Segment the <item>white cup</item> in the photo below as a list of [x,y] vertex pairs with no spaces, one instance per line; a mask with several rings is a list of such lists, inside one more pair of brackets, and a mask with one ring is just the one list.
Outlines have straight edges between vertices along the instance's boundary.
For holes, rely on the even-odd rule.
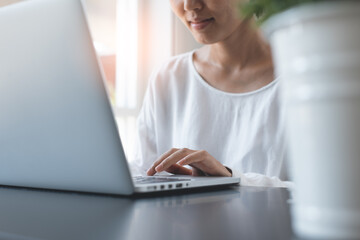
[[267,22],[263,28],[270,41],[272,48],[276,72],[281,78],[281,90],[286,109],[286,127],[290,159],[290,173],[295,184],[294,201],[291,207],[294,231],[300,236],[330,239],[360,238],[360,1],[325,1],[321,3],[305,5],[291,9],[274,17]]

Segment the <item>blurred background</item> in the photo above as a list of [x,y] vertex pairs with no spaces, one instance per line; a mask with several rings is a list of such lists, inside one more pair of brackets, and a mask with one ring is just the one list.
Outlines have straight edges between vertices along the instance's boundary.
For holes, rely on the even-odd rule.
[[[104,71],[109,95],[113,107],[126,154],[128,155],[133,151],[136,131],[136,119],[141,107],[147,84],[150,75],[163,61],[170,57],[199,47],[183,24],[173,15],[167,0],[83,0],[88,19],[89,25],[93,38],[94,44]],[[32,0],[0,0],[0,7],[23,1],[34,1]]]

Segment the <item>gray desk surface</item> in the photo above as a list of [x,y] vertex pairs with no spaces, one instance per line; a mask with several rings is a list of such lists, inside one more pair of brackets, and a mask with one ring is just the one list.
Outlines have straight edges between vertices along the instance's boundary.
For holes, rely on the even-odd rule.
[[180,195],[162,196],[148,198],[134,199],[118,197],[34,190],[8,188],[0,187],[0,239],[30,239],[89,240],[93,239],[110,240],[142,239],[171,240],[181,239],[188,240],[236,239],[255,240],[259,239],[272,240],[294,239],[292,235],[288,201],[289,195],[287,189],[268,188],[234,187],[229,189],[206,192],[189,193]]

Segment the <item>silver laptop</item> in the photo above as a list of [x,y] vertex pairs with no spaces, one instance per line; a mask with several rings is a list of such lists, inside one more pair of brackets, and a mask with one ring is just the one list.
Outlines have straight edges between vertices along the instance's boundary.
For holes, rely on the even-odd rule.
[[104,85],[103,79],[87,24],[81,0],[29,0],[9,6],[0,8],[0,175],[0,185],[101,193],[129,195],[139,192],[147,192],[232,184],[239,183],[240,179],[219,177],[190,177],[186,178],[182,176],[152,177],[145,179],[136,179],[139,183],[135,182],[130,173]]

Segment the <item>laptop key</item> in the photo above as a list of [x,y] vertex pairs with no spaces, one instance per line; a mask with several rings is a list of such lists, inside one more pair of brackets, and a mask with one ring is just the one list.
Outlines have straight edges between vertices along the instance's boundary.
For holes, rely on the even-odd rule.
[[185,178],[181,178],[165,177],[161,177],[153,176],[155,177],[150,176],[146,177],[142,176],[138,176],[133,178],[135,183],[139,184],[139,183],[143,184],[150,183],[154,183],[171,182],[187,181],[191,181],[191,179]]

